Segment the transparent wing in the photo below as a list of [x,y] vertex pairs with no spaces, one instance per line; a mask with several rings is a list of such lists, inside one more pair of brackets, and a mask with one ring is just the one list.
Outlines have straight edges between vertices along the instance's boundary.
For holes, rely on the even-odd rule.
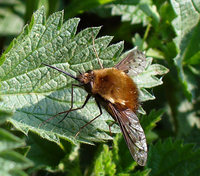
[[114,67],[118,69],[123,71],[129,75],[132,76],[138,75],[139,73],[143,72],[147,64],[146,58],[144,54],[142,54],[144,53],[136,49],[132,51],[126,56],[126,57],[117,64]]
[[122,111],[117,109],[113,104],[109,104],[109,106],[113,114],[121,129],[125,140],[127,144],[131,154],[134,159],[139,165],[143,166],[146,164],[147,158],[147,147],[145,135],[143,130],[136,115],[132,110],[128,109]]

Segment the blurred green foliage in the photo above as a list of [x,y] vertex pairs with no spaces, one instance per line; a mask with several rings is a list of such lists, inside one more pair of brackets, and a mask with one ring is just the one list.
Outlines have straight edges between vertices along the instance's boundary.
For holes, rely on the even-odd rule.
[[[87,0],[83,1],[73,0],[66,1],[58,0],[1,0],[0,5],[0,48],[2,52],[0,62],[0,93],[2,101],[0,105],[0,175],[53,175],[85,175],[117,175],[121,176],[136,175],[175,175],[199,175],[200,171],[199,157],[200,153],[200,140],[199,136],[200,120],[200,93],[199,89],[200,67],[200,2],[196,0],[116,0]],[[72,130],[66,130],[68,124],[60,125],[53,123],[48,128],[48,132],[38,129],[38,122],[34,120],[30,112],[34,112],[40,121],[46,114],[52,115],[54,107],[57,111],[66,107],[65,100],[70,100],[70,90],[66,89],[69,93],[64,95],[62,90],[49,94],[49,92],[71,84],[70,80],[63,77],[58,77],[58,74],[52,71],[49,76],[39,63],[35,65],[30,60],[21,67],[17,67],[24,56],[31,55],[34,59],[48,56],[49,64],[63,62],[64,69],[84,71],[89,68],[98,65],[91,59],[95,57],[92,48],[90,27],[102,26],[101,31],[97,28],[93,28],[93,35],[105,36],[96,39],[95,44],[105,65],[112,66],[124,48],[124,52],[136,46],[141,50],[145,51],[148,57],[153,57],[154,68],[162,69],[154,65],[162,65],[170,70],[168,74],[164,76],[160,86],[143,91],[149,99],[157,98],[152,101],[143,102],[142,106],[147,115],[141,116],[141,123],[145,131],[149,148],[147,166],[139,167],[133,160],[121,134],[114,134],[119,132],[118,126],[114,125],[113,129],[113,140],[103,144],[99,141],[106,141],[111,138],[105,121],[112,119],[106,115],[83,133],[79,141],[73,139],[74,130],[78,128],[69,117],[68,122]],[[58,31],[63,28],[64,32],[59,36],[67,39],[63,43],[59,39],[54,46],[46,46],[50,51],[43,56],[43,45],[35,47],[33,38],[38,36],[31,36],[30,32],[34,30],[40,35],[44,32],[41,44],[45,44],[46,41],[55,39]],[[72,60],[73,68],[69,67],[67,57],[74,56],[73,49],[78,46],[80,51],[84,50],[84,42],[89,45],[89,51],[88,58],[85,57],[88,52],[75,53],[78,63]],[[52,83],[52,87],[38,87],[39,83],[52,76],[57,80]],[[76,90],[75,102],[84,102],[84,91]],[[44,5],[45,13],[32,17],[33,13]],[[73,114],[72,117],[82,118],[85,114],[93,114],[87,110],[82,113]],[[74,18],[65,25],[72,28],[64,28],[62,20],[66,21],[70,18]],[[36,77],[34,86],[27,83],[35,76]],[[50,54],[52,48],[58,51],[53,58]],[[99,112],[91,100],[88,109],[94,108]],[[50,26],[51,31],[43,32],[45,26]],[[45,95],[50,99],[46,101],[41,101]],[[11,82],[6,82],[8,78],[14,78]],[[112,45],[107,47],[111,40],[113,35]],[[77,17],[81,19],[78,26],[78,19],[72,17]],[[61,46],[69,47],[65,51]],[[23,75],[31,73],[29,78]],[[54,83],[60,80],[64,81],[58,84]],[[53,104],[56,100],[60,100],[58,104]],[[107,55],[112,58],[107,62]],[[96,145],[89,145],[83,143],[92,143]],[[80,65],[83,61],[89,63]],[[55,14],[48,19],[52,12]],[[53,102],[50,107],[48,101]],[[64,15],[59,11],[64,10]],[[76,31],[81,33],[75,35]],[[30,44],[34,48],[29,48]],[[20,117],[16,122],[16,117]],[[48,20],[44,21],[46,16]],[[39,103],[34,106],[35,102]],[[22,77],[14,77],[17,75]],[[2,105],[9,104],[9,106]]]

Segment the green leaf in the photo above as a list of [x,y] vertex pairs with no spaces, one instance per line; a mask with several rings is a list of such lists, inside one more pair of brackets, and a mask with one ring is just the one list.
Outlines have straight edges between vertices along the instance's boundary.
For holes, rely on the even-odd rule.
[[103,145],[103,149],[102,150],[99,154],[98,158],[95,161],[93,173],[93,175],[98,176],[104,175],[111,176],[115,175],[116,171],[116,166],[114,162],[112,160],[112,151],[109,151],[109,149],[108,145]]
[[[55,143],[42,138],[38,135],[34,133],[29,132],[27,141],[27,145],[28,145],[31,147],[27,155],[27,158],[34,162],[36,169],[37,167],[40,168],[46,166],[56,167],[62,158],[64,158],[65,154],[65,153],[61,148],[60,146],[59,146]],[[71,143],[67,144],[71,147]]]
[[65,9],[65,10],[66,11],[65,18],[73,17],[78,14],[83,13],[85,11],[87,11],[91,9],[99,6],[105,4],[109,3],[115,0],[86,0],[82,1],[76,0],[72,0],[67,6]]
[[200,147],[200,138],[199,133],[200,135],[200,129],[198,128],[196,127],[198,126],[194,126],[185,136],[184,134],[184,142],[187,143],[192,143],[196,144],[195,147],[198,148]]
[[[65,157],[61,162],[59,165],[60,167],[64,166],[64,171],[66,172],[66,176],[67,175],[73,176],[82,175],[81,166],[82,168],[82,162],[79,160],[80,154],[81,156],[80,151],[84,153],[85,152],[78,149],[80,149],[80,145],[74,145],[73,148],[70,148],[70,152],[68,152],[70,154],[65,155]],[[66,154],[67,153],[68,149],[67,151],[65,150]],[[67,145],[69,148],[69,143]],[[88,155],[86,154],[85,156],[87,157]]]
[[151,169],[146,169],[142,171],[138,171],[131,176],[149,176],[149,174],[151,171]]
[[109,146],[104,144],[103,146],[101,145],[98,152],[97,151],[97,155],[93,168],[91,176],[92,175],[114,175],[121,176],[140,175],[147,176],[150,170],[146,169],[142,171],[136,171],[135,166],[136,168],[137,163],[133,161],[133,159],[130,153],[122,135],[123,134],[117,134],[114,139],[112,147],[112,149],[108,149],[110,148]]
[[[32,162],[30,160],[26,158],[22,155],[12,150],[21,147],[25,145],[25,142],[21,139],[15,136],[9,132],[1,128],[0,129],[0,175],[4,176],[8,176],[19,175],[24,176],[28,175],[24,172],[22,170],[32,166]],[[2,117],[5,115],[9,115],[4,113],[6,112],[0,112],[0,117]]]
[[141,88],[139,92],[140,94],[140,102],[144,102],[150,100],[154,100],[155,98],[155,96],[154,96],[145,89],[143,88]]
[[[162,76],[161,78],[155,77],[157,76],[161,76],[166,74],[170,71],[167,68],[159,64],[152,64],[153,58],[149,57],[145,59],[147,59],[147,64],[145,70],[141,73],[133,77],[134,82],[136,83],[139,89],[140,97],[139,96],[140,102],[144,102],[146,101],[155,99],[155,97],[150,93],[146,90],[146,88],[150,88],[158,86],[164,83],[162,81]],[[118,60],[120,60],[124,58],[127,54],[127,53],[136,49],[136,48],[124,53]],[[142,114],[145,114],[145,112],[146,111],[142,112],[144,110],[140,109],[139,108],[139,112]]]
[[122,17],[121,16],[121,21],[131,21],[131,25],[132,24],[144,23],[142,24],[145,25],[148,23],[148,18],[146,14],[141,10],[139,6],[131,5],[114,5],[112,9],[112,15],[114,16],[118,15],[117,16],[121,15]]
[[[121,174],[128,174],[134,170],[136,165],[137,165],[136,162],[133,162],[133,159],[130,153],[122,135],[123,134],[120,134],[116,135],[113,142],[114,142],[112,151],[112,155],[113,159],[112,159],[116,166],[116,173],[120,175]],[[157,122],[161,120],[161,117],[163,113],[163,111],[161,110],[157,111],[153,110],[152,111],[147,117],[147,115],[142,117],[140,121],[140,122],[145,132],[145,134],[149,133],[156,125]],[[140,172],[133,173],[137,175],[139,174],[144,175],[148,175],[149,171],[149,169],[147,169],[140,173]]]
[[0,147],[0,152],[4,150],[17,148],[18,147],[25,145],[24,141],[8,132],[8,131],[5,130],[0,128],[0,142],[1,140]]
[[[165,67],[159,64],[153,64],[148,66],[144,72],[135,77],[134,78],[135,83],[137,84],[139,88],[143,87],[144,88],[150,88],[155,87],[162,84],[163,83],[162,80],[162,76],[161,78],[157,78],[156,75],[163,75],[167,73],[168,73],[169,70]],[[149,58],[149,60],[150,64],[151,64],[152,60],[152,58]]]
[[[0,174],[6,176],[13,176],[13,172],[14,173],[17,171],[15,170],[20,170],[25,169],[31,166],[32,164],[32,162],[23,156],[18,153],[14,151],[8,150],[4,150],[6,151],[0,152]],[[22,170],[21,173],[23,173]]]
[[178,175],[187,176],[189,175],[198,176],[200,171],[200,159],[199,161],[200,154],[200,150],[194,150],[194,145],[192,144],[184,144],[180,141],[172,141],[172,139],[168,139],[163,142],[163,143],[159,142],[155,145],[150,147],[149,153],[149,157],[147,165],[147,168],[151,168],[152,169],[150,173],[151,176],[159,176]]
[[147,25],[151,18],[152,19],[156,22],[154,23],[158,23],[160,19],[159,15],[156,9],[156,6],[152,5],[152,1],[150,0],[146,0],[148,1],[140,1],[137,3],[133,1],[132,3],[127,5],[125,1],[124,5],[123,2],[115,5],[112,5],[112,15],[119,15],[123,16],[121,18],[122,21],[131,21],[131,24],[134,24],[143,23],[143,25]]
[[196,106],[191,102],[190,102],[186,99],[182,99],[181,103],[177,106],[178,110],[177,116],[175,117],[177,122],[175,123],[177,123],[175,127],[177,131],[177,136],[182,138],[183,137],[187,135],[189,135],[189,133],[195,125],[198,125],[199,127],[199,117],[197,113],[198,109],[198,107],[194,107]]
[[196,58],[200,49],[200,47],[197,40],[200,36],[199,34],[200,32],[200,23],[199,16],[200,18],[199,7],[199,2],[190,0],[172,0],[171,3],[175,12],[178,16],[173,20],[172,24],[174,28],[177,35],[177,36],[174,40],[175,43],[178,50],[178,54],[174,59],[179,74],[179,78],[183,86],[186,95],[189,100],[191,100],[192,96],[191,91],[188,84],[187,83],[187,79],[185,75],[183,65],[184,67],[184,62],[192,63],[196,63],[200,62]]
[[200,51],[198,51],[198,52],[194,54],[194,55],[189,58],[190,59],[185,62],[188,64],[195,65],[200,64]]
[[[90,100],[84,109],[72,112],[67,117],[62,123],[57,123],[63,118],[62,114],[40,126],[41,123],[58,113],[68,110],[71,105],[71,84],[76,82],[70,78],[52,69],[45,67],[42,63],[53,65],[74,75],[79,72],[84,72],[88,70],[98,69],[99,67],[94,50],[93,40],[98,34],[100,27],[88,28],[83,30],[76,35],[76,29],[80,19],[74,18],[63,23],[63,12],[57,12],[52,14],[46,21],[44,7],[33,14],[33,16],[29,26],[25,26],[23,32],[14,40],[3,54],[0,60],[2,64],[0,68],[1,90],[2,98],[4,102],[0,103],[0,108],[14,112],[13,118],[9,120],[16,128],[27,134],[30,130],[51,141],[59,143],[61,137],[73,143],[77,143],[77,140],[81,142],[89,143],[113,139],[108,135],[109,129],[106,121],[113,120],[104,110],[102,116],[83,129],[76,139],[75,135],[81,127],[99,114],[99,110],[94,100]],[[108,46],[112,38],[109,36],[105,36],[95,39],[95,48],[102,62],[105,67],[112,66],[116,63],[123,49],[123,42]],[[138,84],[139,88],[149,88],[162,84],[161,78],[159,79],[154,75],[161,75],[167,73],[167,69],[160,65],[151,65],[152,59],[148,59],[148,65],[144,73],[133,79]],[[74,88],[73,99],[74,97],[74,108],[79,107],[84,103],[87,93],[79,87]],[[141,101],[144,101],[155,98],[143,89],[141,89]]]
[[139,50],[142,50],[143,48],[144,41],[143,40],[139,34],[137,32],[132,39],[133,44],[138,47]]
[[122,135],[123,134],[117,134],[114,139],[113,142],[113,159],[116,165],[117,173],[127,173],[127,174],[135,169],[135,167],[137,164],[133,159],[129,151],[128,146],[127,146],[125,141]]
[[146,54],[151,57],[155,58],[164,59],[163,53],[160,51],[159,50],[150,48],[147,52]]
[[142,102],[155,99],[155,97],[148,92],[145,88],[150,88],[158,86],[164,83],[162,81],[162,76],[161,78],[155,77],[158,75],[162,75],[167,74],[169,70],[165,67],[159,64],[151,64],[152,62],[152,58],[147,58],[148,62],[149,62],[145,71],[138,75],[133,78],[134,80],[134,81],[140,89],[140,101]]
[[1,1],[0,4],[0,36],[13,35],[19,34],[21,31],[23,27],[24,23],[22,16],[23,16],[25,12],[25,8],[23,3],[18,0],[13,0],[15,1],[9,2],[4,1],[6,2]]
[[0,124],[3,124],[8,118],[12,116],[12,113],[6,111],[0,110]]
[[[63,12],[57,12],[50,16],[46,22],[44,15],[44,9],[42,8],[35,13],[29,26],[25,26],[24,30],[17,39],[15,39],[4,53],[0,59],[3,64],[0,68],[1,88],[2,98],[4,102],[0,104],[0,107],[5,110],[10,110],[14,112],[14,117],[9,121],[18,129],[27,134],[29,130],[34,131],[49,140],[59,142],[59,137],[63,137],[69,141],[76,142],[75,135],[81,126],[100,113],[94,101],[90,101],[84,110],[72,113],[61,123],[57,123],[62,117],[57,118],[39,128],[39,125],[46,119],[62,111],[69,109],[71,102],[71,79],[53,70],[41,65],[42,62],[52,65],[54,64],[58,67],[75,75],[79,71],[83,72],[90,69],[99,68],[93,48],[92,37],[97,35],[100,29],[99,27],[95,28],[88,28],[75,35],[79,19],[75,18],[67,21],[63,24]],[[104,116],[98,119],[91,125],[85,128],[79,136],[79,140],[85,142],[100,141],[112,138],[104,131],[110,131],[105,121],[112,118],[104,112]],[[103,63],[113,65],[114,61],[120,54],[123,48],[122,42],[107,47],[113,37],[105,36],[95,40],[95,47]],[[81,106],[85,100],[86,92],[79,88],[75,88],[74,93],[74,106]]]
[[[45,6],[45,10],[46,14],[48,14],[47,11],[48,13],[50,2],[47,0],[40,0],[42,1],[38,0],[28,0],[30,1],[26,1],[26,13],[24,17],[26,23],[27,22],[30,20],[33,13],[35,11],[43,6]],[[55,2],[58,0],[53,1]]]
[[147,142],[148,143],[150,143],[158,138],[157,132],[156,134],[153,130],[156,126],[156,124],[160,121],[162,116],[164,112],[163,110],[157,110],[159,111],[153,110],[147,115],[143,116],[140,120],[141,125],[144,130],[146,136]]
[[145,41],[144,43],[144,39],[142,39],[140,35],[137,33],[136,33],[134,37],[132,39],[133,44],[137,47],[138,47],[138,49],[142,51],[143,50],[147,48],[147,45]]
[[145,132],[146,133],[153,129],[154,128],[155,128],[157,121],[158,123],[161,119],[161,117],[163,114],[164,113],[163,110],[159,110],[159,111],[152,110],[148,115],[143,116],[140,121],[143,128]]

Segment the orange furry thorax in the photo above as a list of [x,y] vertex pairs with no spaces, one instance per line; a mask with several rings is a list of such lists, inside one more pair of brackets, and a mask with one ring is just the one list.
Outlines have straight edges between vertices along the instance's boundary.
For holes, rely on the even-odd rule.
[[92,93],[101,95],[103,98],[109,101],[114,104],[119,105],[120,105],[120,108],[124,109],[129,108],[135,112],[137,110],[138,106],[138,90],[135,83],[133,81],[127,74],[122,71],[115,68],[104,68],[106,69],[94,70],[93,71],[94,77],[92,89]]

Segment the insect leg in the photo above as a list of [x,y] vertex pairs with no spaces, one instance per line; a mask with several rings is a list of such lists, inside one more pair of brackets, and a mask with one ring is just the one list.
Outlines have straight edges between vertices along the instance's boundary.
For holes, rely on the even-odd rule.
[[60,122],[64,120],[64,119],[68,114],[69,112],[79,109],[83,108],[86,104],[90,97],[89,93],[88,96],[87,96],[85,101],[83,105],[80,107],[75,109],[71,109],[73,108],[73,90],[74,86],[80,87],[80,85],[74,84],[72,84],[71,91],[71,108],[69,110],[61,112],[49,118],[41,123],[40,123],[39,127],[40,127],[44,124],[51,120],[52,120],[58,116],[62,114],[67,113],[65,116]]
[[115,121],[113,122],[110,124],[109,123],[109,128],[110,136],[112,136],[111,128],[113,125],[113,124],[117,123]]
[[64,111],[66,112],[66,114],[59,122],[59,123],[63,121],[65,119],[69,112],[70,112],[84,108],[91,96],[92,95],[88,94],[83,105],[80,107],[73,109],[72,110],[73,106],[73,94],[72,96],[71,103],[71,107],[68,111]]
[[95,46],[93,32],[93,28],[92,30],[92,39],[93,49],[97,58],[99,64],[101,68],[102,70],[103,68],[103,66],[100,60],[97,52]]
[[77,137],[82,129],[86,127],[86,126],[90,124],[100,116],[102,115],[102,110],[100,105],[98,101],[96,101],[98,107],[100,112],[100,114],[98,115],[90,121],[80,128],[78,132],[76,133],[75,137]]

